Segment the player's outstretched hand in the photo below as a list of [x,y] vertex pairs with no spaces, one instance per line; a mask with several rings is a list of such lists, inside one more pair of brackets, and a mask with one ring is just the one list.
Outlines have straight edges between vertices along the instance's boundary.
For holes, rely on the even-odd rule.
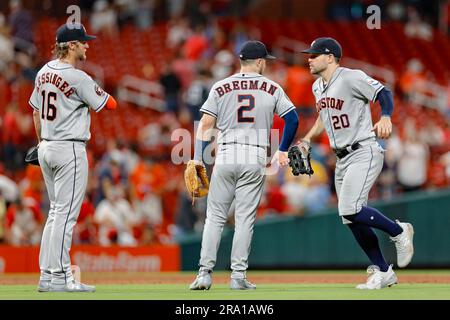
[[392,127],[391,118],[386,116],[382,116],[378,122],[374,125],[372,131],[374,131],[377,137],[383,139],[388,139],[392,132]]
[[278,166],[283,167],[289,165],[289,161],[288,154],[289,153],[278,150],[277,150],[273,157],[271,161],[271,164],[277,162]]

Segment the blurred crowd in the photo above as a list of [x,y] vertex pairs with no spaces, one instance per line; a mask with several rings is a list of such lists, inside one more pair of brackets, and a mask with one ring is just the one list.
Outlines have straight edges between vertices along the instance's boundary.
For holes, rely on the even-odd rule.
[[[131,25],[138,29],[149,29],[164,17],[167,26],[166,47],[172,55],[158,67],[146,66],[142,73],[162,87],[165,104],[165,112],[142,110],[137,106],[119,103],[119,117],[131,119],[131,114],[143,114],[145,119],[153,119],[140,126],[132,142],[120,136],[110,136],[102,144],[102,148],[93,148],[88,143],[88,154],[90,167],[88,188],[74,232],[74,244],[122,245],[133,246],[145,244],[174,242],[184,235],[202,231],[206,209],[206,199],[197,199],[194,204],[185,190],[183,175],[184,165],[171,162],[171,154],[176,143],[170,139],[175,128],[194,133],[194,122],[200,119],[199,109],[214,82],[235,72],[239,66],[236,56],[242,43],[250,39],[261,39],[263,30],[236,22],[228,33],[218,22],[218,17],[225,15],[244,16],[255,1],[214,1],[98,0],[94,2],[80,1],[89,14],[89,32],[106,37],[114,37],[121,33],[122,27]],[[35,74],[45,60],[36,50],[33,38],[33,25],[35,17],[16,0],[10,0],[9,10],[0,15],[0,97],[3,103],[1,110],[0,191],[0,242],[16,245],[38,245],[49,205],[40,167],[26,166],[23,161],[26,152],[36,142],[31,108],[15,97],[21,95],[22,83],[32,89]],[[395,85],[394,135],[388,140],[380,142],[387,151],[383,170],[370,196],[371,200],[392,198],[402,193],[418,190],[450,187],[450,114],[416,104],[411,96],[425,89],[431,77],[419,59],[412,59],[406,64]],[[294,177],[288,168],[266,178],[264,193],[257,217],[262,219],[275,215],[309,216],[322,213],[337,204],[333,180],[335,157],[324,134],[313,146],[313,177]],[[314,78],[310,73],[303,55],[294,55],[270,64],[265,75],[281,84],[296,107],[300,117],[299,138],[311,127],[317,117],[311,88]],[[415,14],[405,6],[403,22],[414,21]],[[283,121],[276,117],[273,128],[282,130]],[[373,117],[380,117],[379,105],[373,105]],[[340,11],[335,7],[329,12],[337,18]],[[392,1],[392,6],[405,4],[400,1]],[[233,223],[233,209],[231,209],[229,223]],[[98,139],[94,126],[92,140]],[[393,15],[401,9],[390,8]],[[272,52],[277,49],[268,44]]]

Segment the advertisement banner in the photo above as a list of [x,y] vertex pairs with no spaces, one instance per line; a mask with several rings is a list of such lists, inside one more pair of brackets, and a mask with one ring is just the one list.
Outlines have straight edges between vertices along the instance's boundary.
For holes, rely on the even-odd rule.
[[[114,246],[110,247],[90,246],[74,246],[71,250],[71,259],[72,265],[78,265],[83,272],[145,272],[176,271],[180,271],[180,250],[178,245],[154,245],[152,246],[130,247],[124,247]],[[15,272],[39,272],[39,247],[15,247],[2,245],[0,248],[0,273]]]

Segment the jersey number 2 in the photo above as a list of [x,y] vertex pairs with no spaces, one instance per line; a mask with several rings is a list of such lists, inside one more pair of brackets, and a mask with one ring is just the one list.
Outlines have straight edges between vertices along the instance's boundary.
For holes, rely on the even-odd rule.
[[49,91],[47,95],[45,90],[43,90],[41,94],[42,94],[42,112],[41,117],[42,119],[46,119],[50,121],[52,121],[56,118],[56,114],[57,110],[55,105],[54,103],[56,100],[57,96],[56,92]]
[[243,113],[245,112],[243,111],[249,111],[255,108],[255,99],[253,95],[238,95],[238,103],[240,104],[247,99],[248,103],[247,105],[240,105],[237,111],[238,111],[238,119],[237,117],[238,122],[251,123],[255,122],[254,121],[254,117],[244,117]]
[[347,114],[343,114],[339,116],[332,116],[333,126],[335,130],[336,130],[349,127],[350,125],[349,120]]

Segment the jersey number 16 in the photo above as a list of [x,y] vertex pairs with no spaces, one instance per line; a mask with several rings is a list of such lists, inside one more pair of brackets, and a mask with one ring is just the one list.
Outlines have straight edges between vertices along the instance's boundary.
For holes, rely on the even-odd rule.
[[52,121],[56,118],[56,114],[57,110],[55,104],[54,104],[56,100],[57,96],[56,92],[49,91],[47,95],[45,90],[43,90],[41,94],[42,94],[42,110],[41,117],[42,119],[46,119],[50,121]]

